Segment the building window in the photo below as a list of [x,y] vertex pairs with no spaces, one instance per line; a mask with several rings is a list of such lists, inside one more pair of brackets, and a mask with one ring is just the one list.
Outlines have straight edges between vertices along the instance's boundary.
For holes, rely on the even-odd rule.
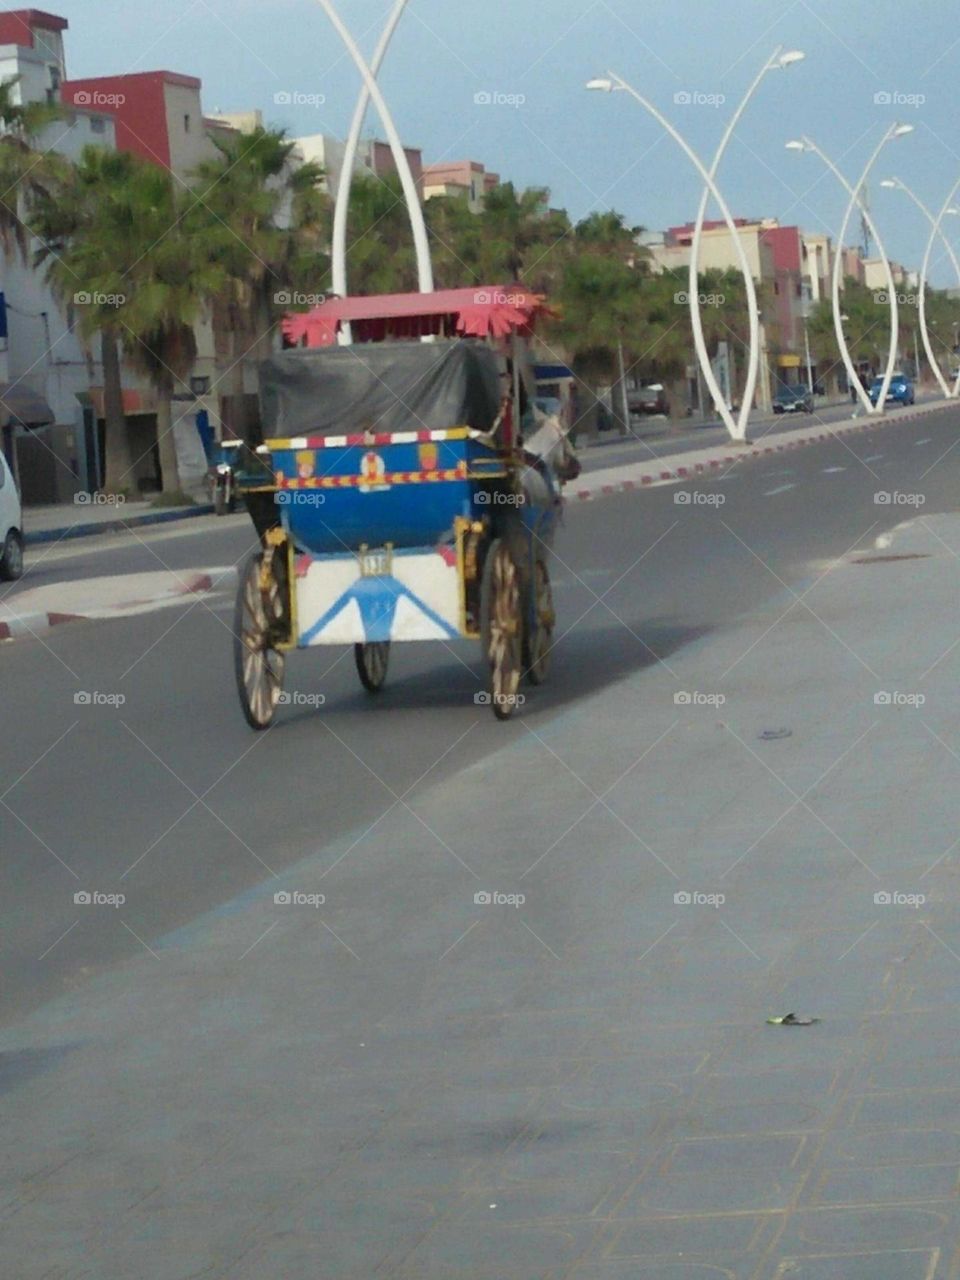
[[98,134],[102,134],[106,132],[106,121],[104,117],[94,116],[90,120],[90,127],[91,133]]
[[184,118],[184,131],[189,134],[190,131],[190,115],[185,113]]

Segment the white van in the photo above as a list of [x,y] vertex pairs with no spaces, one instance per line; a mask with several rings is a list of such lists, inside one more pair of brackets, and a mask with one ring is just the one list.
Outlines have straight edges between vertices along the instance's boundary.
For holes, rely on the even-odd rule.
[[19,579],[23,571],[23,547],[21,503],[12,474],[4,456],[0,450],[0,579],[9,580]]

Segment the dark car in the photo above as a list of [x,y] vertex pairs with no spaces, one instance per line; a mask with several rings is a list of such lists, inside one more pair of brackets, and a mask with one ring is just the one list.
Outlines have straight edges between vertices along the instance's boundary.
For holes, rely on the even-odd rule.
[[[913,405],[915,401],[915,391],[913,381],[902,373],[895,373],[892,377],[886,398],[886,402],[894,402],[904,405]],[[876,406],[884,383],[884,377],[876,377],[869,388],[870,401]]]
[[814,412],[814,399],[809,387],[803,384],[798,384],[790,386],[781,386],[776,394],[773,406],[774,414],[801,412],[810,413]]
[[652,384],[628,393],[628,405],[631,417],[662,415],[666,417],[669,413],[669,406],[663,384]]

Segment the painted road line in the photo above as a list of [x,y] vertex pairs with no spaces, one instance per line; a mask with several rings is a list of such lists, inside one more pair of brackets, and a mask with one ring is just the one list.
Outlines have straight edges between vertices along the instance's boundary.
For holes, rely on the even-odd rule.
[[822,471],[823,474],[830,474],[844,472],[847,468],[840,466],[826,467]]
[[777,495],[796,488],[798,486],[794,483],[787,483],[763,494],[764,497],[769,497]]
[[868,463],[880,461],[884,458],[884,455],[880,454],[878,455],[872,455],[867,457],[860,460],[864,463]]
[[926,438],[914,442],[916,448],[917,447],[927,444],[932,443],[932,438]]

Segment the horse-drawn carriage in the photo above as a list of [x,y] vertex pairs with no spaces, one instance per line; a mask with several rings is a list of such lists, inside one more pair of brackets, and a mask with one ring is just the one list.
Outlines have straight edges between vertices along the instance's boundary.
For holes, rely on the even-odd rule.
[[[523,677],[538,685],[545,677],[555,628],[548,555],[561,508],[560,484],[575,465],[560,424],[536,412],[526,383],[525,342],[544,303],[536,294],[490,290],[338,300],[283,322],[289,348],[266,360],[261,370],[261,401],[266,440],[240,484],[262,544],[241,573],[234,630],[237,684],[246,719],[256,730],[269,727],[282,691],[286,652],[317,645],[351,645],[362,686],[376,693],[386,679],[391,644],[421,640],[480,639],[489,671],[488,692],[481,697],[502,720],[513,714]],[[354,344],[336,345],[337,330],[350,323]]]

